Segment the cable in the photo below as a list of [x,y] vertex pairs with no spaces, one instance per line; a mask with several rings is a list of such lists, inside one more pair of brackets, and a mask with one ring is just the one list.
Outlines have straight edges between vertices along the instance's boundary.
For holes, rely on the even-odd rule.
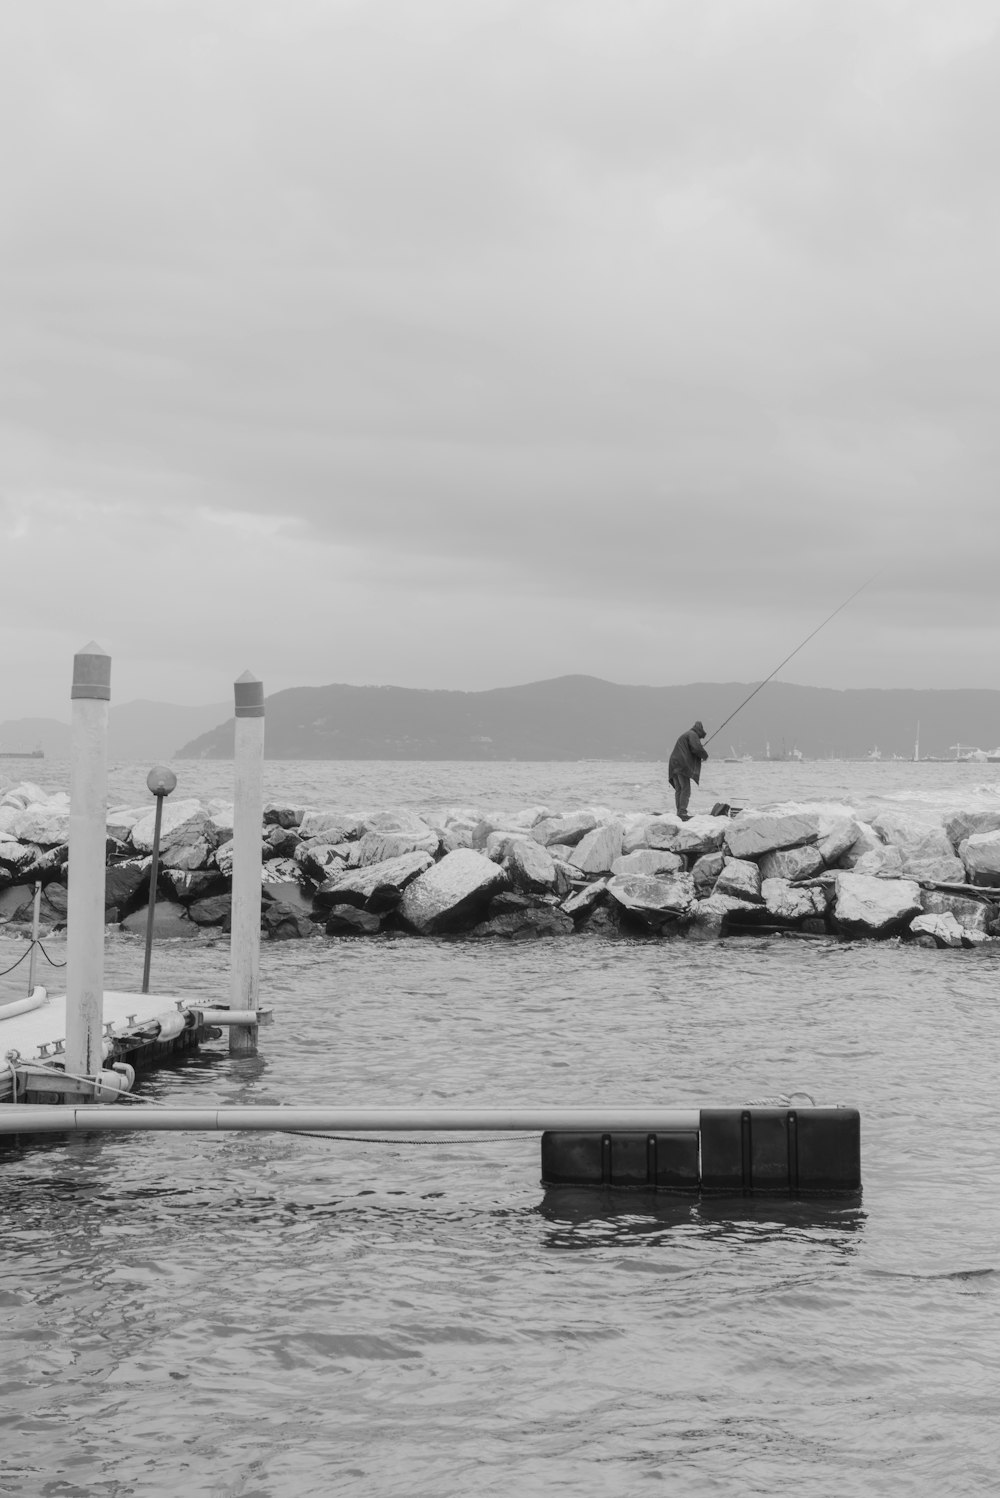
[[705,742],[710,742],[767,683],[817,634],[862,591],[880,574],[876,574],[867,580],[846,599],[803,640],[739,705],[708,737]]

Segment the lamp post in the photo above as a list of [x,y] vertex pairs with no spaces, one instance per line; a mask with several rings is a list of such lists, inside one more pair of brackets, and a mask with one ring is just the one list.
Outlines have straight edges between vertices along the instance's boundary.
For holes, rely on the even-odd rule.
[[150,883],[145,942],[144,965],[141,992],[146,995],[149,990],[149,982],[157,886],[163,801],[177,786],[177,777],[168,767],[156,766],[148,773],[146,785],[156,799],[153,842],[150,872]]

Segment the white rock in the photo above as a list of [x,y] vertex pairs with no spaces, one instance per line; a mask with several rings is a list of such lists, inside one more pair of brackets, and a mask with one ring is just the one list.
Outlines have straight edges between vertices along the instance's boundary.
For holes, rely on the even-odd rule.
[[341,812],[323,811],[315,809],[307,809],[297,830],[303,839],[312,839],[329,844],[338,843],[346,840],[354,825],[354,821]]
[[565,816],[544,818],[533,825],[531,831],[532,837],[544,846],[575,846],[587,834],[597,828],[597,820],[590,811],[579,811]]
[[415,851],[387,861],[379,865],[373,865],[347,873],[334,875],[317,891],[316,900],[320,907],[338,904],[351,904],[381,913],[396,906],[406,885],[432,866],[431,856],[425,852]]
[[851,869],[868,852],[880,849],[884,844],[868,823],[858,823],[858,834],[851,846],[836,861],[838,868]]
[[973,834],[960,844],[959,852],[970,882],[982,885],[995,886],[1000,885],[1000,830]]
[[408,830],[392,831],[371,830],[364,833],[360,839],[351,846],[351,851],[347,861],[350,867],[361,867],[381,863],[409,852],[420,851],[433,855],[438,851],[439,836],[421,822],[422,833]]
[[856,819],[846,816],[820,817],[820,836],[815,848],[827,867],[835,865],[851,850],[860,834],[861,829]]
[[961,926],[951,913],[942,914],[923,914],[916,917],[911,921],[909,930],[914,934],[930,934],[940,946],[956,948],[962,946],[963,931]]
[[613,823],[598,827],[586,834],[572,850],[568,861],[582,872],[597,875],[609,872],[614,862],[621,854],[622,829],[619,824]]
[[667,850],[660,850],[641,846],[634,851],[623,854],[613,862],[611,871],[614,876],[632,874],[655,875],[683,871],[684,861],[680,856]]
[[945,891],[933,890],[921,890],[921,902],[924,914],[942,914],[950,912],[964,929],[984,933],[992,916],[992,907],[984,901]]
[[824,859],[817,844],[790,849],[778,850],[762,855],[760,859],[760,873],[762,879],[770,879],[793,880],[810,878],[821,871],[824,866]]
[[661,878],[643,875],[612,876],[607,885],[608,893],[622,908],[637,914],[686,916],[693,908],[696,902],[694,883],[690,874],[678,874]]
[[[183,799],[175,802],[167,796],[163,803],[160,833],[160,844],[161,850],[173,842],[202,834],[209,820],[207,812],[200,801],[195,799]],[[131,838],[133,846],[140,852],[150,852],[153,846],[155,819],[155,807],[151,807],[132,825]]]
[[60,807],[35,805],[27,807],[15,817],[12,830],[16,838],[22,842],[35,844],[41,847],[52,847],[67,843],[69,838],[69,811]]
[[815,813],[794,813],[786,814],[758,813],[750,814],[744,813],[728,822],[724,838],[724,845],[732,856],[745,859],[758,858],[769,852],[798,846],[818,840],[820,827],[819,816]]
[[824,917],[826,912],[826,901],[822,889],[815,886],[794,886],[786,879],[774,877],[763,879],[761,887],[761,894],[768,913],[776,919],[793,922],[815,917]]
[[548,849],[529,837],[513,840],[503,861],[509,883],[512,888],[523,893],[554,893],[558,882],[556,865]]
[[719,895],[752,902],[759,902],[761,898],[761,872],[753,861],[729,857],[726,861],[717,879],[714,892]]
[[462,848],[451,852],[406,886],[400,906],[400,913],[406,924],[425,935],[449,929],[474,917],[486,906],[492,893],[505,885],[506,877],[502,869],[475,850]]
[[921,911],[920,892],[916,883],[906,880],[883,879],[850,872],[838,872],[835,883],[834,917],[838,926],[846,932],[864,935],[884,934],[901,927]]
[[396,834],[409,837],[415,840],[426,838],[430,831],[427,822],[417,814],[405,808],[396,808],[366,814],[360,821],[360,829],[363,836],[368,833]]
[[904,876],[902,856],[898,848],[881,845],[863,854],[852,867],[855,874],[872,877],[880,876],[899,878]]

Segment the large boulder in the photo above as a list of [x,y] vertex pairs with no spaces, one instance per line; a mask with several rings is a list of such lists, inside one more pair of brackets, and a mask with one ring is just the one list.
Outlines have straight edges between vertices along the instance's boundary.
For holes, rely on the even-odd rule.
[[[317,841],[299,842],[292,856],[306,878],[320,883],[346,868],[348,856],[353,845],[349,843],[332,845]],[[216,851],[216,861],[218,862],[221,849]]]
[[316,925],[298,906],[281,901],[272,901],[265,905],[262,911],[261,922],[262,933],[272,940],[282,940],[307,938],[318,934]]
[[825,860],[817,844],[800,846],[795,848],[778,850],[762,855],[759,862],[761,879],[791,881],[811,878],[825,867]]
[[198,926],[220,926],[226,931],[231,929],[232,899],[230,893],[220,893],[195,900],[188,907],[188,918]]
[[787,879],[772,877],[762,880],[761,895],[768,914],[777,921],[795,923],[809,919],[826,916],[826,898],[822,886],[812,886],[793,885]]
[[963,928],[986,933],[991,922],[996,916],[996,907],[983,900],[963,896],[949,891],[933,890],[921,890],[921,902],[924,913],[934,915],[951,913]]
[[624,853],[613,861],[611,869],[612,875],[642,874],[657,875],[681,872],[684,868],[684,861],[677,853],[646,847],[640,847],[631,852]]
[[955,813],[944,822],[944,830],[954,850],[958,850],[961,843],[974,834],[1000,831],[1000,811],[971,811]]
[[[160,869],[159,881],[170,893],[173,898],[186,903],[222,892],[224,880],[217,870],[186,870]],[[137,867],[145,870],[147,884],[151,859],[147,858],[135,864],[118,865],[120,869],[127,870]]]
[[897,847],[880,845],[863,854],[852,867],[856,874],[871,877],[901,878],[904,874],[902,853]]
[[646,875],[612,876],[607,885],[607,893],[622,910],[639,917],[683,917],[690,913],[696,902],[694,882],[689,873],[658,877]]
[[405,924],[421,934],[429,935],[458,928],[472,923],[488,903],[490,896],[504,885],[506,878],[503,869],[473,849],[458,848],[407,884],[400,906],[400,915]]
[[725,862],[716,882],[714,893],[746,901],[757,903],[761,902],[761,872],[756,863],[752,861],[728,857]]
[[820,816],[820,836],[814,847],[826,867],[830,867],[838,863],[842,857],[850,851],[860,834],[861,830],[859,823],[852,817],[845,815]]
[[599,904],[603,903],[608,883],[606,877],[589,883],[579,890],[572,893],[563,900],[560,908],[567,914],[576,920],[586,916]]
[[927,934],[933,937],[936,945],[940,947],[960,948],[963,944],[963,928],[951,912],[939,914],[920,914],[911,921],[909,929],[914,936]]
[[594,830],[597,825],[596,819],[591,812],[582,810],[564,816],[543,818],[532,826],[531,835],[534,840],[546,847],[556,844],[571,847],[577,845],[586,834]]
[[357,829],[354,821],[340,812],[307,809],[303,813],[298,829],[301,839],[313,840],[326,844],[337,844],[347,841]]
[[265,849],[265,857],[273,856],[282,857],[294,857],[296,850],[302,843],[302,839],[296,830],[277,824],[264,825],[263,845]]
[[[167,796],[162,802],[160,833],[160,853],[176,839],[184,840],[191,834],[198,835],[208,820],[208,813],[200,801],[192,798],[173,800]],[[155,830],[156,806],[146,808],[145,812],[132,825],[130,837],[133,846],[138,852],[152,852]]]
[[521,837],[513,840],[510,844],[503,862],[510,886],[519,892],[549,894],[556,893],[559,880],[556,864],[547,848],[530,837]]
[[338,905],[330,908],[325,927],[326,934],[333,936],[362,936],[378,934],[382,927],[383,917],[378,913],[348,905]]
[[902,864],[902,871],[905,876],[943,882],[964,882],[965,876],[964,870],[943,827],[922,822],[898,812],[882,812],[872,823],[873,830],[886,844],[899,850]]
[[473,937],[499,937],[520,940],[542,937],[572,934],[575,928],[572,918],[557,906],[529,906],[521,910],[505,912],[490,916],[472,928],[469,934]]
[[12,839],[0,838],[0,867],[17,876],[30,869],[38,855],[38,849],[35,845],[24,844]]
[[685,934],[691,939],[698,940],[714,939],[725,935],[731,924],[744,925],[761,919],[763,908],[760,904],[720,893],[713,892],[707,898],[697,901],[692,910]]
[[849,935],[866,936],[886,935],[903,929],[913,917],[921,912],[920,890],[915,882],[902,879],[886,879],[849,872],[839,872],[836,877],[833,916],[838,929]]
[[671,850],[679,854],[688,854],[699,856],[719,850],[723,847],[725,835],[730,822],[728,817],[699,814],[691,817],[687,822],[681,823],[670,845]]
[[105,910],[117,912],[112,918],[118,922],[134,910],[147,903],[150,875],[150,860],[145,859],[108,867],[105,872]]
[[770,852],[796,847],[817,841],[820,834],[820,820],[818,814],[801,812],[777,813],[744,813],[724,824],[724,846],[733,857],[745,859],[757,859]]
[[297,829],[300,825],[306,808],[271,802],[263,808],[262,820],[263,826],[273,826],[283,829]]
[[[162,899],[158,899],[154,908],[153,927],[154,938],[158,940],[180,937],[192,937],[197,935],[199,927],[189,916],[187,911],[183,905]],[[147,908],[143,907],[131,913],[121,921],[121,925],[124,930],[145,935],[148,913]]]
[[697,894],[701,899],[711,893],[726,861],[726,854],[719,850],[697,857],[691,868]]
[[40,805],[31,806],[16,814],[12,820],[11,832],[21,842],[34,844],[43,848],[67,844],[69,838],[70,816],[68,805]]
[[839,869],[853,869],[868,852],[876,851],[885,846],[869,824],[859,822],[857,835],[853,842],[837,860],[827,860],[828,864],[835,863]]
[[438,851],[439,837],[422,823],[423,831],[419,832],[412,829],[388,830],[373,829],[365,832],[358,841],[353,844],[347,861],[349,867],[362,867],[367,865],[378,864],[407,853],[421,851],[433,856]]
[[380,913],[396,908],[407,885],[432,866],[430,854],[415,849],[376,865],[369,865],[356,870],[336,874],[318,888],[313,901],[319,910],[341,905],[350,905]]
[[610,872],[614,862],[621,854],[622,831],[619,823],[613,822],[598,827],[585,834],[569,855],[568,862],[585,874],[600,875]]
[[[212,852],[218,845],[218,834],[205,808],[199,802],[188,800],[172,805],[168,802],[164,805],[160,832],[159,859],[164,867],[183,869],[204,868],[209,864]],[[155,810],[134,824],[131,833],[132,846],[139,852],[151,852],[154,840]]]
[[960,844],[959,853],[970,882],[980,885],[991,886],[1000,886],[1000,830],[988,832],[972,834]]
[[15,884],[0,891],[0,924],[17,923],[31,919],[34,901],[34,892],[32,886],[24,884]]

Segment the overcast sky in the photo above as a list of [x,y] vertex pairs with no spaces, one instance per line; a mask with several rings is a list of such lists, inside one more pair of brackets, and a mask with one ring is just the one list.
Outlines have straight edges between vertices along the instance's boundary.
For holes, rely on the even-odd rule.
[[67,716],[72,653],[94,637],[112,654],[114,700],[225,701],[244,667],[275,689],[337,681],[480,689],[580,671],[627,684],[759,680],[862,582],[877,577],[781,675],[821,686],[1000,686],[997,609],[1000,40],[994,0],[685,0],[31,0],[0,12],[1,717]]

